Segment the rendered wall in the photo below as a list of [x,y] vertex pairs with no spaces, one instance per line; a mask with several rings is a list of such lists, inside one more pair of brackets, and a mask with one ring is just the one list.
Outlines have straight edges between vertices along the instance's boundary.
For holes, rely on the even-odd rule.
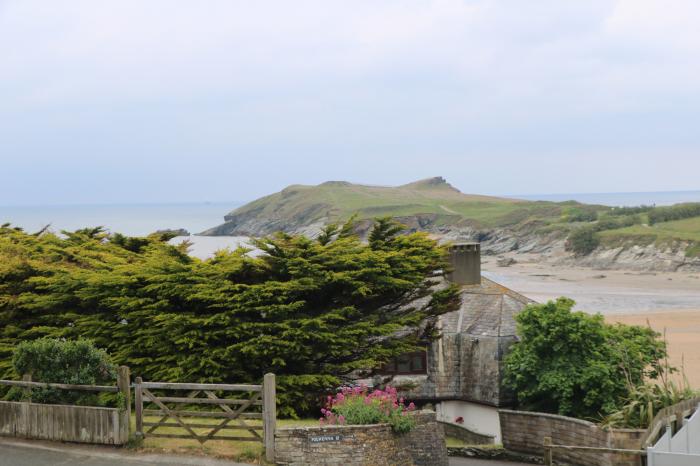
[[455,423],[458,416],[463,418],[463,427],[473,432],[487,436],[493,437],[493,441],[484,443],[501,443],[501,430],[498,409],[494,407],[463,401],[443,401],[436,405],[436,409],[438,420],[448,423]]

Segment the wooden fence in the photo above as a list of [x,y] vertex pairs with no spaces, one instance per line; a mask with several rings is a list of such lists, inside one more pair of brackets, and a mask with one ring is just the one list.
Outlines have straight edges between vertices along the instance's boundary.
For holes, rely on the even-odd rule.
[[[136,421],[136,435],[142,437],[181,438],[190,438],[202,443],[211,440],[228,440],[260,442],[264,444],[267,461],[274,461],[274,434],[276,422],[276,390],[274,374],[266,374],[262,385],[144,382],[140,377],[136,378],[134,386]],[[237,398],[220,398],[216,392],[238,392],[241,396]],[[157,394],[170,391],[187,391],[186,396],[169,396]],[[220,419],[218,423],[208,424],[203,419]],[[156,409],[145,409],[146,404],[153,404]],[[235,435],[224,435],[229,430],[237,431]],[[146,417],[157,417],[157,421],[148,421]],[[257,420],[261,420],[263,424],[252,424]],[[188,405],[200,409],[187,409]],[[173,428],[179,433],[172,433]],[[173,406],[181,405],[179,409]],[[204,410],[207,407],[215,409]],[[168,433],[162,431],[167,428]]]
[[34,382],[26,375],[23,381],[0,380],[0,385],[27,388],[27,395],[31,393],[31,388],[44,387],[62,390],[119,393],[123,393],[124,401],[123,409],[83,406],[42,404],[31,403],[31,400],[18,402],[0,401],[0,435],[34,439],[116,445],[122,445],[128,441],[130,414],[130,395],[129,368],[123,366],[118,369],[118,386],[80,385]]
[[639,450],[615,448],[565,445],[557,445],[552,443],[552,437],[545,437],[543,444],[544,453],[543,458],[543,464],[546,466],[553,466],[553,452],[556,450],[581,451],[601,453],[611,453],[621,455],[639,456],[643,457],[647,454],[645,450]]

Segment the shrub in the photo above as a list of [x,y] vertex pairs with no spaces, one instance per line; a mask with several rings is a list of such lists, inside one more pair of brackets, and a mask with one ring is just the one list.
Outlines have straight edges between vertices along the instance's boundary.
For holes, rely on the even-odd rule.
[[328,395],[326,407],[320,411],[324,415],[320,419],[321,425],[334,425],[338,424],[363,425],[386,423],[390,424],[394,432],[403,433],[410,431],[415,427],[415,418],[408,414],[416,408],[412,402],[405,406],[404,398],[398,398],[397,391],[394,387],[387,386],[385,390],[375,390],[370,392],[366,386],[357,386],[355,387],[343,387],[335,397]]
[[630,387],[629,394],[625,400],[625,404],[618,410],[603,419],[603,425],[610,427],[616,427],[642,429],[648,428],[656,414],[662,409],[692,398],[700,396],[700,392],[693,390],[685,379],[682,383],[677,383],[672,380],[664,379],[662,383],[648,383],[635,387]]
[[648,212],[649,223],[652,224],[694,217],[700,216],[700,203],[685,203],[681,204],[665,207],[658,207]]
[[647,327],[607,324],[600,314],[594,315],[571,311],[575,302],[564,297],[545,304],[530,305],[516,316],[518,340],[512,347],[505,360],[505,384],[513,389],[522,408],[594,420],[618,410],[625,404],[631,390],[663,375],[662,362],[667,355],[665,342],[659,339],[659,334]]
[[[12,360],[13,367],[17,374],[31,374],[33,381],[52,383],[79,384],[85,384],[89,385],[113,383],[116,378],[116,369],[106,352],[95,347],[90,341],[82,339],[72,340],[44,338],[38,340],[21,342],[15,349]],[[31,389],[31,398],[33,402],[44,403],[73,404],[95,404],[96,395],[88,392],[76,392],[45,387],[40,387]]]
[[570,234],[566,243],[566,250],[571,251],[578,255],[585,255],[589,254],[599,246],[599,240],[595,233],[595,229],[591,227],[583,227],[575,230]]

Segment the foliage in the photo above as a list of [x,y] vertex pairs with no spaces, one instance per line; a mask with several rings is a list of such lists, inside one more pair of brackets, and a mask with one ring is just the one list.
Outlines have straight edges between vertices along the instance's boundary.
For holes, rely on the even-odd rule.
[[682,401],[700,396],[699,392],[692,389],[686,379],[680,384],[664,378],[661,383],[647,383],[637,386],[629,386],[629,393],[625,400],[623,406],[603,419],[603,426],[615,427],[645,429],[649,427],[655,416],[661,409],[674,405]]
[[700,216],[700,203],[684,203],[671,206],[663,207],[658,207],[648,212],[649,223],[653,225],[656,223],[682,219]]
[[644,205],[639,206],[621,207],[614,207],[609,211],[609,215],[616,216],[625,216],[646,213],[656,208],[654,206]]
[[577,205],[566,209],[565,214],[565,220],[570,223],[575,222],[591,222],[597,220],[598,214],[594,206]]
[[353,371],[378,367],[402,353],[413,351],[436,335],[430,320],[456,306],[456,292],[452,288],[436,290],[433,275],[444,267],[444,251],[424,234],[396,235],[396,227],[388,220],[379,220],[371,244],[362,243],[349,227],[329,229],[322,241],[282,234],[260,239],[254,243],[263,252],[253,258],[245,248],[220,252],[205,262],[187,255],[187,244],[172,247],[161,234],[135,239],[109,234],[98,228],[66,232],[61,236],[45,232],[36,236],[7,226],[0,229],[0,377],[12,374],[8,356],[19,342],[43,337],[64,338],[86,337],[145,380],[258,383],[266,371],[278,374],[281,414],[315,410],[321,393],[338,386]]
[[595,234],[596,232],[594,228],[587,226],[573,230],[570,234],[565,245],[566,250],[571,251],[578,255],[585,255],[589,254],[599,246],[599,240]]
[[514,344],[505,360],[505,383],[514,390],[519,404],[526,409],[556,413],[569,416],[593,419],[612,413],[623,406],[631,387],[641,387],[647,379],[655,379],[660,376],[661,362],[666,356],[666,343],[658,339],[658,334],[649,328],[644,327],[606,324],[601,316],[571,311],[575,302],[564,297],[547,303],[529,306],[516,316],[520,341]]
[[696,242],[692,244],[686,249],[685,256],[691,258],[696,257],[700,257],[700,242]]
[[[90,385],[113,384],[116,378],[116,369],[106,352],[95,347],[90,341],[82,339],[76,340],[67,340],[48,338],[42,338],[37,340],[21,342],[15,349],[12,359],[12,364],[17,374],[31,374],[33,381],[82,385]],[[76,392],[45,387],[31,389],[31,398],[33,402],[61,404],[94,404],[95,394],[87,392]]]
[[399,397],[395,388],[388,386],[383,390],[370,391],[366,386],[357,386],[353,387],[344,387],[334,396],[328,395],[326,407],[321,410],[323,416],[320,420],[321,425],[347,424],[352,425],[365,425],[383,423],[390,424],[394,432],[403,433],[410,431],[415,427],[415,419],[408,414],[416,408],[412,402],[406,405],[404,399]]
[[578,255],[585,255],[589,254],[599,246],[600,242],[597,232],[628,227],[642,222],[642,218],[638,215],[616,216],[604,215],[595,223],[578,228],[574,230],[570,233],[565,246],[567,250],[571,251]]

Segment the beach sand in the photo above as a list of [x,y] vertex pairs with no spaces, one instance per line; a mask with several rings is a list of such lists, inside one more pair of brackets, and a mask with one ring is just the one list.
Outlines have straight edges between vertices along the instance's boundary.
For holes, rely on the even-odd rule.
[[607,321],[636,325],[649,325],[658,332],[665,333],[668,344],[669,358],[670,365],[684,370],[690,385],[695,388],[700,388],[700,309],[696,310],[678,311],[664,311],[651,313],[607,316]]
[[560,296],[572,297],[577,303],[576,309],[605,315],[606,321],[640,325],[650,325],[659,332],[666,332],[671,365],[679,368],[683,367],[687,377],[693,387],[700,388],[700,273],[661,273],[618,271],[555,267],[534,260],[518,263],[508,267],[498,267],[494,256],[485,256],[481,267],[484,275],[541,303]]

